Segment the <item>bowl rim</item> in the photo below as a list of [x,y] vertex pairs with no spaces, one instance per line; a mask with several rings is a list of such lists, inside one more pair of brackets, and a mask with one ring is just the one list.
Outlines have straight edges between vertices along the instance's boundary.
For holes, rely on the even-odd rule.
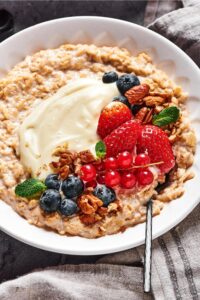
[[[200,71],[198,67],[191,58],[178,47],[170,41],[164,37],[157,33],[151,30],[140,25],[136,24],[126,21],[117,19],[98,16],[77,16],[75,17],[67,17],[46,21],[32,26],[22,30],[8,38],[0,43],[0,49],[7,46],[9,42],[19,37],[25,33],[28,33],[34,30],[53,24],[59,23],[68,20],[75,20],[80,21],[84,20],[101,21],[105,21],[110,23],[113,25],[114,23],[119,24],[124,24],[132,27],[137,29],[141,32],[148,32],[149,35],[158,38],[168,47],[173,48],[183,59],[189,63],[200,80]],[[96,250],[90,251],[90,249],[84,250],[77,249],[73,250],[66,249],[68,250],[59,249],[59,246],[55,245],[48,245],[33,241],[29,238],[21,236],[19,232],[15,232],[5,229],[0,223],[0,228],[5,232],[11,236],[25,243],[44,250],[60,253],[66,254],[81,255],[96,255],[109,253],[113,253],[129,249],[140,245],[144,243],[144,237],[141,237],[139,241],[133,245],[133,242],[128,242],[123,246],[118,246],[114,245],[108,249],[104,250]],[[175,220],[166,228],[159,230],[155,233],[153,233],[153,239],[167,232],[172,228],[182,221],[198,204],[198,202],[192,204],[188,210],[178,218]]]

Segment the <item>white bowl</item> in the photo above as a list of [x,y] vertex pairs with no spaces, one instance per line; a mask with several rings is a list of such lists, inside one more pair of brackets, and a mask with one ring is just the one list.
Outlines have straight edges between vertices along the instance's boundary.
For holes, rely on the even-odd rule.
[[[186,192],[182,197],[168,204],[161,214],[153,219],[153,238],[156,238],[169,230],[176,225],[188,215],[199,202],[200,188],[200,171],[198,165],[200,165],[200,149],[199,145],[200,135],[200,96],[199,92],[200,78],[200,72],[198,68],[190,58],[181,50],[169,41],[161,36],[143,27],[127,22],[113,19],[98,17],[73,17],[54,20],[39,24],[22,31],[9,38],[0,44],[0,77],[4,76],[15,64],[23,60],[26,55],[31,54],[41,49],[45,49],[55,47],[67,42],[72,43],[93,43],[97,45],[107,45],[124,47],[135,53],[142,51],[147,51],[152,55],[155,63],[167,72],[171,78],[182,85],[184,90],[190,94],[188,105],[193,126],[198,134],[198,142],[196,158],[193,168],[196,174],[195,178],[185,184]],[[113,235],[91,240],[79,237],[67,237],[32,226],[15,212],[6,204],[0,200],[0,228],[10,235],[26,243],[36,247],[51,251],[68,254],[85,255],[90,255],[110,253],[125,250],[143,244],[145,235],[145,225],[144,223],[128,229],[123,233]]]

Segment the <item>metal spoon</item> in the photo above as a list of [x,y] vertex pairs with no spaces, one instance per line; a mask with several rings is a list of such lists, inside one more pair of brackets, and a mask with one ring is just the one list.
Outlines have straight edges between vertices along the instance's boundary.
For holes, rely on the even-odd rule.
[[147,204],[146,221],[145,241],[144,263],[144,291],[145,293],[149,293],[151,290],[151,273],[152,255],[152,200],[150,199]]

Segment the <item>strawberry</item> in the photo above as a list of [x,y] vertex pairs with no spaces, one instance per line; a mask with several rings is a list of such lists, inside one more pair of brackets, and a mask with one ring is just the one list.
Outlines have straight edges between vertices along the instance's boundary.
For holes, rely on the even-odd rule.
[[104,142],[106,146],[106,151],[107,157],[115,157],[117,154],[126,150],[129,151],[133,151],[134,148],[137,142],[138,137],[140,132],[142,128],[140,121],[132,119],[126,122],[117,128],[108,135],[104,140]]
[[161,172],[166,173],[168,172],[174,167],[175,163],[175,159],[170,142],[169,141],[168,137],[164,131],[158,127],[153,125],[144,125],[142,130],[140,132],[138,140],[137,149],[138,153],[143,153],[147,151],[148,154],[151,160],[151,163],[163,161],[163,164],[157,166],[160,168]]
[[131,119],[132,115],[130,109],[124,104],[118,101],[114,101],[109,104],[102,110],[98,123],[97,132],[102,139],[106,137],[109,134],[115,129],[125,122]]

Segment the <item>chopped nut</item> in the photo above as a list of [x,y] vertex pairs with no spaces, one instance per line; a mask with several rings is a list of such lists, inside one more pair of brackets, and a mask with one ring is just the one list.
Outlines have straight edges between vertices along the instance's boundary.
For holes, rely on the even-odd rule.
[[148,84],[140,84],[142,85],[135,86],[127,91],[125,94],[125,95],[128,99],[129,103],[133,104],[138,103],[146,96],[148,95],[150,88]]
[[81,170],[82,165],[81,160],[78,156],[74,161],[74,173],[79,175]]
[[95,213],[98,209],[100,207],[104,204],[103,203],[100,199],[96,197],[90,192],[85,192],[79,197],[78,201],[78,205],[81,211],[85,214],[90,214],[88,215]]
[[150,106],[155,106],[163,104],[165,102],[165,98],[158,96],[148,96],[144,98],[143,101],[144,101],[146,105],[152,107]]
[[56,148],[53,152],[52,155],[54,156],[58,156],[59,157],[62,153],[66,152],[68,148],[68,144],[66,143],[64,143],[64,144],[57,147]]
[[78,157],[79,157],[82,163],[90,163],[95,161],[95,157],[94,156],[90,150],[84,150],[86,151],[82,151],[78,153]]
[[84,223],[86,225],[92,225],[97,222],[101,220],[102,218],[100,215],[96,214],[93,214],[89,215],[80,215],[79,217],[82,223]]
[[103,217],[103,216],[107,215],[108,211],[109,210],[105,207],[100,207],[97,212],[98,212],[99,215]]
[[59,171],[59,174],[60,178],[64,180],[65,179],[69,176],[70,172],[70,169],[68,165],[64,165],[66,166],[61,167]]

